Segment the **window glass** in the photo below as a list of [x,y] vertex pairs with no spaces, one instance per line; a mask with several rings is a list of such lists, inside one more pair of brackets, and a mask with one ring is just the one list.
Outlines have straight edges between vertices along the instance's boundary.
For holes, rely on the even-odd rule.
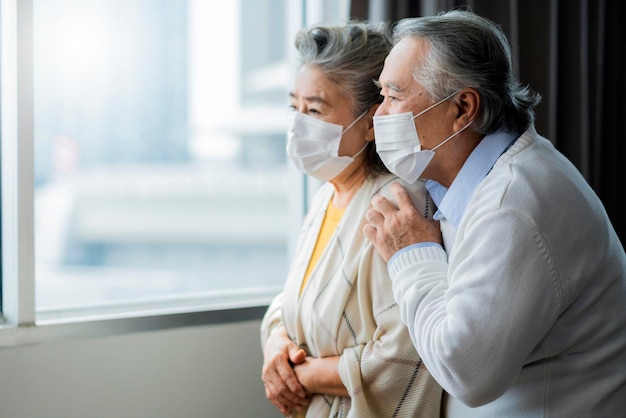
[[79,307],[214,295],[282,287],[288,263],[289,208],[294,204],[288,181],[285,142],[289,74],[288,53],[293,36],[288,29],[287,0],[250,0],[218,2],[201,0],[34,0],[34,115],[36,304],[38,312]]

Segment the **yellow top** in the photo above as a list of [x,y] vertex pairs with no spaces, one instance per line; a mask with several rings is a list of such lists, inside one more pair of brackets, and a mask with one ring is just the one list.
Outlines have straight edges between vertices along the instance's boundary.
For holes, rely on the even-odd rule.
[[336,208],[332,203],[332,198],[329,202],[327,209],[311,258],[302,282],[300,292],[301,293],[305,286],[311,273],[316,265],[324,250],[337,227],[345,211],[345,208]]

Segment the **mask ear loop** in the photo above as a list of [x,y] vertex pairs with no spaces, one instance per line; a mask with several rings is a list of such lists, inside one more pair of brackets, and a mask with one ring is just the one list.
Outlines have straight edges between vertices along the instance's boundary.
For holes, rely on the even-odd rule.
[[[342,131],[342,135],[346,132],[364,116],[370,109],[367,109],[351,123]],[[364,143],[366,144],[353,156],[349,158],[354,159],[364,151],[368,144],[368,142]]]
[[418,115],[413,116],[413,120],[414,119],[423,114],[442,103],[448,100],[452,97],[458,93],[458,90],[456,91],[450,95],[439,101],[430,106],[417,114]]
[[365,111],[359,116],[342,131],[342,135],[346,132],[363,117],[363,116],[370,110],[368,109]]
[[471,121],[459,130],[451,135],[439,144],[433,148],[432,147],[431,151],[435,151],[436,150],[442,146],[447,142],[466,129],[474,122],[472,121]]
[[364,146],[352,157],[354,159],[355,158],[363,152],[366,148],[368,144],[368,142],[366,142]]

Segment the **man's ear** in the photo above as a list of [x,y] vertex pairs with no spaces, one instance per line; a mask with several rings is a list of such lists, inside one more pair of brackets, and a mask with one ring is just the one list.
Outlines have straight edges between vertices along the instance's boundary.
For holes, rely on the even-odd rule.
[[454,100],[457,105],[456,123],[460,126],[455,127],[455,129],[459,129],[465,126],[472,121],[476,120],[478,116],[480,104],[480,96],[477,90],[473,88],[466,88],[461,90],[460,90],[455,100]]
[[380,104],[376,104],[372,105],[366,116],[367,120],[367,131],[366,136],[365,138],[367,142],[372,142],[375,140],[374,131],[373,121],[373,117]]

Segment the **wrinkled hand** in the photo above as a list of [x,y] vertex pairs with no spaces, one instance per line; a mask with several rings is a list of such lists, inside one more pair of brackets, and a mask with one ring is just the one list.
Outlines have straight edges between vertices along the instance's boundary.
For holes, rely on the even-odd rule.
[[269,336],[264,348],[264,362],[262,370],[262,379],[264,383],[266,396],[280,411],[285,416],[289,416],[293,410],[301,410],[303,406],[307,405],[309,401],[305,390],[299,382],[293,370],[292,365],[302,363],[306,357],[306,352],[291,341],[287,335],[283,332],[276,332]]
[[375,196],[372,200],[372,209],[368,210],[366,214],[367,223],[363,229],[363,233],[374,245],[384,260],[388,261],[398,250],[413,244],[423,242],[436,242],[442,244],[442,237],[438,222],[425,219],[414,206],[406,190],[399,183],[392,183],[391,189],[398,203],[398,207],[394,206],[389,200],[381,196]]
[[332,396],[351,397],[340,376],[339,369],[340,355],[334,355],[321,358],[308,357],[301,363],[294,365],[293,369],[300,383],[309,394],[323,394]]
[[312,361],[317,360],[310,357],[305,357],[305,360],[298,364],[294,364],[293,369],[296,376],[299,382],[303,387],[307,393],[316,393],[315,388],[312,387],[311,383],[318,373],[317,373]]

